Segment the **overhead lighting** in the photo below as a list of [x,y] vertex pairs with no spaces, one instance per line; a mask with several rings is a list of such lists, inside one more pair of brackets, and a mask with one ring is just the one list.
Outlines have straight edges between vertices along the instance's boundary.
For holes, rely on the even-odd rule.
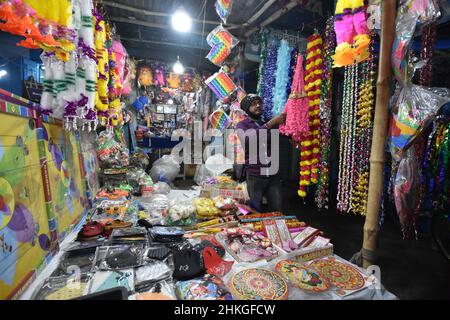
[[188,14],[183,10],[177,10],[172,16],[172,25],[175,30],[179,32],[183,32],[184,33],[190,31],[192,26],[192,20]]
[[177,61],[174,65],[173,68],[173,70],[176,74],[180,75],[184,73],[184,67],[179,60],[179,57],[177,57]]
[[7,75],[7,71],[5,70],[0,70],[0,79]]

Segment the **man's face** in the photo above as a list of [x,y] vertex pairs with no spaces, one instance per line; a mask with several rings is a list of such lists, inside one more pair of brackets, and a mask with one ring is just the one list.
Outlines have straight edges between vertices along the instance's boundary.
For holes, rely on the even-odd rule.
[[251,113],[256,116],[261,116],[263,113],[262,103],[260,101],[256,100],[251,104],[249,109],[250,113]]

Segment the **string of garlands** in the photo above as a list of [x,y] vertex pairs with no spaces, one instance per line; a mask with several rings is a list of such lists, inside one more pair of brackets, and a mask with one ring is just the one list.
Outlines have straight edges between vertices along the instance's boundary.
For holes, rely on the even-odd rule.
[[360,76],[363,80],[359,88],[359,99],[357,105],[356,149],[355,170],[353,174],[354,180],[353,182],[354,188],[351,196],[352,212],[364,215],[366,211],[367,205],[369,178],[369,169],[370,148],[372,140],[373,122],[374,110],[375,102],[374,87],[376,71],[375,70],[374,47],[372,39],[370,46],[370,58],[362,63],[362,69]]
[[322,76],[321,102],[320,107],[320,135],[321,149],[319,167],[320,174],[316,194],[316,203],[319,209],[323,208],[328,209],[329,196],[328,191],[330,170],[329,172],[330,160],[331,136],[331,119],[332,115],[331,110],[332,104],[333,58],[332,58],[336,44],[334,29],[334,20],[331,16],[327,21],[324,40],[324,60]]
[[426,65],[420,70],[420,79],[419,84],[423,86],[431,86],[432,80],[432,76],[433,60],[435,48],[436,24],[432,23],[424,27],[423,31],[422,42],[422,48],[420,56],[421,60],[426,61]]
[[345,68],[344,81],[343,108],[341,119],[341,138],[339,152],[339,166],[337,207],[340,212],[354,213],[364,215],[367,207],[368,186],[369,180],[369,163],[372,133],[373,129],[374,100],[375,65],[373,41],[371,41],[369,58],[360,64],[354,64]]
[[320,149],[319,145],[320,107],[320,101],[322,82],[322,75],[323,57],[322,53],[323,47],[323,41],[320,34],[315,34],[307,38],[307,51],[305,81],[305,90],[307,94],[309,103],[309,108],[308,112],[309,118],[309,133],[301,143],[300,166],[300,180],[298,193],[300,197],[306,197],[306,190],[309,185],[318,183],[318,177],[319,155]]

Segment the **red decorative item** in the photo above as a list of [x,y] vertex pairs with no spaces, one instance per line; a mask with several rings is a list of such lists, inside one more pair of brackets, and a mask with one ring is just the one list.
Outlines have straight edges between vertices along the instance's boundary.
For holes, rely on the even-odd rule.
[[210,247],[206,247],[202,252],[204,263],[208,274],[212,274],[217,276],[222,277],[228,273],[231,269],[231,268],[234,263],[233,261],[226,261],[222,259],[214,249]]

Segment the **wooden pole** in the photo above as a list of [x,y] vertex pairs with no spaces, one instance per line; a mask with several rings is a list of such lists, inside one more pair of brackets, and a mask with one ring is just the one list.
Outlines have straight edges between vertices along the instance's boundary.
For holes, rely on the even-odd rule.
[[368,203],[364,229],[364,235],[362,255],[363,261],[363,267],[366,268],[373,264],[372,256],[376,249],[377,236],[379,228],[379,219],[381,206],[383,183],[383,172],[385,160],[385,146],[388,129],[388,108],[391,95],[391,81],[392,77],[391,56],[392,49],[395,33],[395,26],[396,10],[397,0],[382,0],[381,44],[377,85],[374,126],[370,162],[370,172],[368,196]]

